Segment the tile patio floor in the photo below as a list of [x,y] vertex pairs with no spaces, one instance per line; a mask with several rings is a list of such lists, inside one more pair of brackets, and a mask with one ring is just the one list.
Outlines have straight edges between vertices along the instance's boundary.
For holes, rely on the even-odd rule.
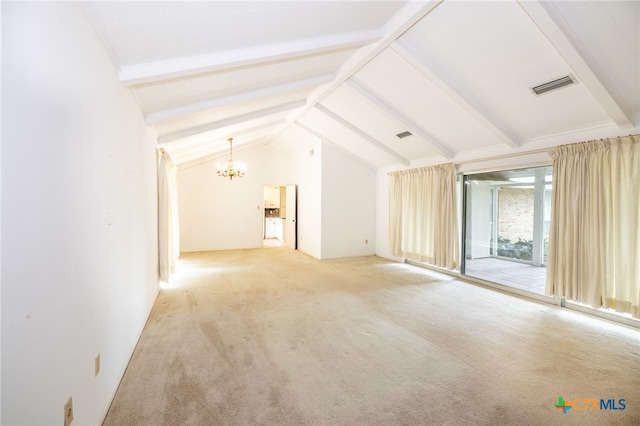
[[489,257],[487,258],[467,259],[465,263],[465,275],[501,284],[535,293],[544,295],[546,272],[546,267],[534,266],[527,264]]

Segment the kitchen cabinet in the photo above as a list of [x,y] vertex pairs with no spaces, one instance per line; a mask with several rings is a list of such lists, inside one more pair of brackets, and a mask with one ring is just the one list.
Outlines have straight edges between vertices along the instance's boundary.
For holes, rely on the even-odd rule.
[[264,208],[280,208],[280,186],[264,186]]
[[277,239],[282,241],[284,240],[283,227],[283,220],[278,217],[269,217],[265,219],[265,234],[264,239]]
[[281,218],[277,218],[276,221],[276,238],[281,241],[284,241],[283,234],[283,221]]
[[280,219],[276,218],[265,218],[265,239],[277,238],[277,224],[276,226],[277,221],[281,221]]

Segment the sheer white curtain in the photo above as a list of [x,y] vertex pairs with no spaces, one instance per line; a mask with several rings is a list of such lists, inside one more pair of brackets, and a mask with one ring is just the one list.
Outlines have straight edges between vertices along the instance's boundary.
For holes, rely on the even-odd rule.
[[159,268],[160,280],[168,283],[170,278],[170,274],[174,272],[174,268],[180,252],[179,243],[179,231],[178,208],[176,176],[177,171],[175,166],[167,152],[161,152],[158,169],[158,220]]
[[390,201],[389,222],[390,250],[393,255],[423,262],[453,270],[459,268],[459,248],[456,191],[456,170],[453,164],[439,165],[390,173]]
[[640,136],[631,136],[560,146],[551,151],[553,162],[553,185],[551,225],[549,239],[549,255],[546,288],[546,293],[590,305],[595,308],[610,308],[639,317],[640,287]]

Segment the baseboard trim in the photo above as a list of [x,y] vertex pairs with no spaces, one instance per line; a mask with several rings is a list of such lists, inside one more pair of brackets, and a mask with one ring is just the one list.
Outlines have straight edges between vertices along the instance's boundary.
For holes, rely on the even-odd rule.
[[633,318],[615,314],[610,312],[605,311],[596,309],[577,303],[563,299],[563,307],[572,310],[587,314],[596,316],[609,321],[619,323],[630,327],[636,329],[640,330],[640,320],[633,319]]
[[461,276],[458,272],[439,267],[432,265],[419,262],[408,259],[405,259],[404,262],[411,265],[420,267],[438,272],[458,278]]
[[141,328],[138,333],[138,336],[135,343],[129,352],[123,367],[118,377],[118,379],[109,396],[105,405],[102,410],[97,420],[96,425],[101,425],[103,424],[124,376],[139,342],[143,332],[150,318],[151,313],[160,292],[160,283],[159,281],[156,293],[154,297],[146,315],[146,318]]
[[578,303],[572,302],[560,297],[554,296],[548,296],[530,292],[505,285],[488,281],[481,279],[463,275],[458,272],[445,269],[426,264],[405,259],[404,263],[438,272],[455,277],[460,280],[469,283],[523,298],[529,300],[553,305],[575,311],[621,325],[640,330],[640,321],[632,318],[589,307]]

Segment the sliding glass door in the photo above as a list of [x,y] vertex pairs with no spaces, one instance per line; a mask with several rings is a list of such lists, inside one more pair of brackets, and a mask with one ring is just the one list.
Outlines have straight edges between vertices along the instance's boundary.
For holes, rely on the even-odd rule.
[[551,166],[483,173],[464,176],[464,236],[462,273],[468,276],[544,295],[551,199]]

